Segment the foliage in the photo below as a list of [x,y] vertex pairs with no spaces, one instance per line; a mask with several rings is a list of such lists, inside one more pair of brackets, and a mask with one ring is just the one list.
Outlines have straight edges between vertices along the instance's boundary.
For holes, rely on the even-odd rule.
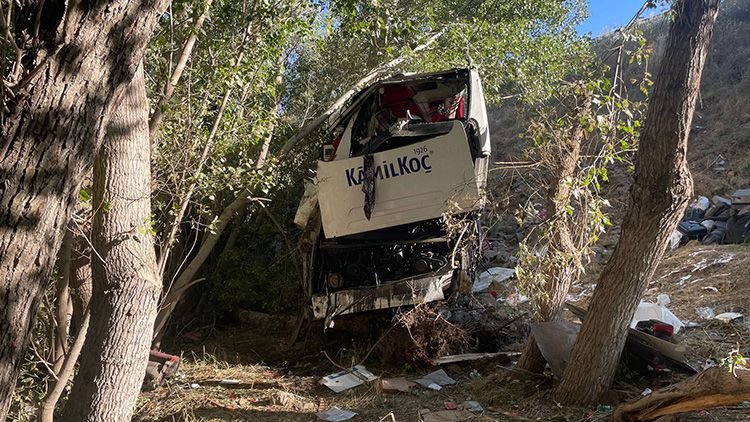
[[[54,309],[52,305],[55,299],[55,283],[51,282],[45,287],[44,296],[37,313],[32,331],[33,335],[29,349],[25,354],[24,359],[13,397],[8,420],[23,422],[36,420],[37,404],[46,396],[49,380],[49,372],[45,365],[53,366],[51,362],[47,362],[52,353],[51,337],[50,333],[54,330]],[[58,275],[54,275],[53,281],[57,279]]]
[[[581,75],[584,85],[561,83],[557,93],[536,108],[529,123],[528,136],[532,145],[529,150],[534,159],[541,164],[537,169],[537,192],[517,214],[519,226],[530,227],[528,234],[519,247],[519,260],[517,268],[519,283],[526,294],[533,298],[536,306],[549,300],[547,288],[551,277],[561,268],[568,268],[572,274],[580,274],[591,256],[592,248],[611,223],[606,211],[610,204],[602,195],[602,184],[609,180],[608,170],[616,164],[632,172],[633,165],[631,161],[637,146],[648,87],[652,84],[647,65],[650,52],[641,33],[635,29],[624,28],[619,46],[613,50],[618,54],[612,68],[603,64],[592,66]],[[539,202],[544,203],[549,175],[554,170],[548,166],[556,161],[552,155],[562,153],[553,148],[562,139],[568,137],[576,125],[583,127],[587,134],[581,145],[582,156],[577,165],[577,171],[566,183],[571,187],[570,197],[561,199],[559,215],[548,215]],[[573,237],[572,250],[550,250],[548,245],[561,224],[568,226]],[[580,107],[574,110],[569,106],[570,98],[580,96],[582,90],[586,91],[592,105],[589,114],[579,115]],[[623,66],[627,59],[629,65],[636,63],[642,66],[643,77],[624,81]],[[635,96],[628,91],[635,88]],[[605,76],[610,70],[612,77]]]
[[296,251],[289,251],[285,241],[278,229],[261,213],[255,212],[252,218],[256,224],[247,224],[239,227],[240,232],[236,246],[222,252],[207,280],[207,286],[210,298],[219,311],[230,312],[236,308],[247,309],[274,314],[296,312],[301,302],[301,293],[298,282],[300,268]]
[[[162,218],[174,210],[175,200],[191,183],[198,182],[194,203],[195,214],[208,222],[244,188],[265,193],[280,179],[273,176],[273,163],[260,170],[255,169],[260,146],[272,134],[276,105],[285,94],[282,76],[294,40],[310,30],[311,10],[303,1],[282,3],[218,1],[212,5],[210,17],[202,29],[202,34],[175,95],[179,100],[169,106],[159,137],[159,145],[154,174],[158,185],[155,212]],[[169,59],[180,46],[176,40],[183,40],[191,28],[189,24],[178,25],[174,23],[188,21],[202,8],[202,2],[178,2],[173,5],[173,13],[163,20],[161,30],[152,42],[146,67],[154,74],[152,91],[157,92],[170,76],[172,64]],[[206,169],[195,177],[193,173],[218,114],[222,98],[228,89],[232,89],[225,111],[220,118],[215,144],[210,148]],[[238,52],[242,52],[245,59],[238,63]]]
[[516,92],[519,85],[523,91],[522,97],[530,101],[543,97],[554,85],[555,81],[576,70],[575,66],[588,51],[586,42],[575,35],[575,25],[586,16],[584,2],[576,0],[556,2],[525,0],[483,2],[474,0],[456,1],[383,1],[331,0],[325,2],[319,25],[325,30],[321,36],[305,46],[294,66],[295,76],[292,87],[296,94],[291,100],[288,109],[295,121],[302,121],[324,108],[373,68],[397,57],[405,56],[437,33],[443,34],[431,47],[415,55],[392,71],[423,72],[473,65],[478,67],[484,79],[486,96],[491,105],[499,103],[504,96]]

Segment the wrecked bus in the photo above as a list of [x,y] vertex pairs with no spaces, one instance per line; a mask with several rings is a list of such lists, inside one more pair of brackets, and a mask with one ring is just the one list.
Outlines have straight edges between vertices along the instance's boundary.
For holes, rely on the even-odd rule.
[[333,121],[329,144],[323,146],[314,176],[308,182],[294,221],[307,231],[303,238],[305,283],[311,298],[314,318],[330,320],[336,316],[440,300],[473,280],[480,252],[481,231],[479,214],[484,204],[490,145],[487,116],[480,78],[476,69],[454,69],[435,73],[394,76],[374,84],[355,95]]

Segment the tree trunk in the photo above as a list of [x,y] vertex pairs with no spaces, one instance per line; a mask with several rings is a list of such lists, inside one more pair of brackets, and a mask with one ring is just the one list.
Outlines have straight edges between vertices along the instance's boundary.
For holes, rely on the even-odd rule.
[[[591,108],[591,98],[584,85],[580,86],[581,94],[577,94],[573,129],[569,136],[558,143],[549,151],[552,173],[549,183],[546,207],[549,219],[547,252],[544,257],[546,267],[544,272],[547,279],[542,292],[534,297],[535,317],[536,322],[552,321],[558,318],[572,282],[578,278],[581,258],[581,253],[576,246],[571,228],[574,223],[567,218],[566,210],[569,205],[572,185],[575,181],[580,152],[580,145],[586,131],[579,123],[589,115]],[[535,373],[542,373],[546,365],[546,361],[537,346],[534,337],[530,333],[517,366],[518,368]]]
[[92,276],[91,261],[92,251],[89,244],[91,220],[90,212],[84,212],[82,218],[85,224],[81,227],[77,227],[73,239],[71,262],[70,284],[73,309],[73,320],[76,325],[76,329],[79,328],[88,309],[92,293]]
[[53,372],[58,373],[62,367],[66,354],[68,335],[72,314],[72,307],[70,291],[71,259],[72,252],[73,234],[68,226],[65,230],[62,244],[58,256],[58,278],[56,288],[55,313],[55,331],[53,347]]
[[79,329],[72,344],[69,352],[63,361],[60,369],[57,373],[58,379],[53,381],[39,408],[38,417],[38,422],[53,422],[55,408],[68,382],[73,374],[75,366],[84,343],[90,321],[90,313],[86,309],[80,323]]
[[610,387],[625,342],[628,326],[640,299],[664,253],[670,235],[683,214],[692,190],[692,181],[686,162],[687,143],[700,82],[701,74],[718,9],[719,0],[678,1],[674,6],[676,15],[671,26],[665,52],[656,79],[637,153],[635,178],[631,191],[631,204],[623,221],[620,241],[601,275],[590,306],[588,315],[576,342],[562,380],[555,393],[555,400],[569,404],[592,404]]
[[4,97],[0,117],[0,168],[2,183],[0,190],[0,310],[0,414],[0,421],[5,419],[40,298],[41,286],[51,277],[55,259],[83,177],[90,169],[112,111],[119,102],[142,57],[145,46],[162,11],[163,0],[100,0],[84,2],[35,2],[13,3],[15,8],[43,6],[39,33],[51,38],[25,52],[23,66],[29,66],[12,88],[13,98]]
[[154,244],[148,225],[151,211],[150,170],[150,146],[148,126],[148,108],[142,66],[136,74],[121,104],[108,127],[105,141],[94,165],[94,181],[93,206],[95,211],[92,230],[94,253],[92,257],[93,295],[90,303],[91,325],[80,360],[80,369],[64,412],[63,420],[78,421],[129,421],[145,374],[160,285],[157,274]]

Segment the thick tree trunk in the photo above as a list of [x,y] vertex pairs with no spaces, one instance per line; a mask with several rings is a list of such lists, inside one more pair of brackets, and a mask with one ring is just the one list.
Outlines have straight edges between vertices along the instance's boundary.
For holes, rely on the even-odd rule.
[[90,303],[91,325],[80,360],[80,368],[64,412],[63,420],[78,421],[129,421],[145,374],[160,285],[157,274],[154,244],[148,225],[150,214],[150,146],[148,126],[148,108],[142,67],[136,74],[121,104],[108,127],[104,143],[94,166],[94,213],[92,236],[95,253],[92,257],[93,282],[93,295]]
[[[570,202],[571,189],[575,180],[580,154],[580,146],[586,130],[579,123],[589,115],[591,108],[591,98],[585,87],[580,86],[581,93],[576,96],[575,122],[570,135],[555,145],[549,153],[552,173],[549,183],[546,207],[549,217],[547,252],[545,256],[546,274],[547,279],[541,294],[534,298],[535,321],[539,322],[550,321],[558,318],[571,284],[579,275],[581,253],[576,247],[571,227],[574,223],[567,218],[566,209]],[[530,334],[525,345],[524,350],[517,364],[518,368],[535,373],[542,373],[547,363],[537,346],[534,337]]]
[[44,9],[41,14],[39,34],[55,34],[25,53],[24,66],[28,66],[13,88],[14,98],[5,98],[0,117],[0,170],[2,182],[0,190],[0,330],[0,420],[5,420],[23,355],[28,345],[30,329],[39,303],[41,287],[51,276],[57,252],[83,177],[90,169],[113,108],[117,104],[141,60],[145,46],[163,9],[163,0],[102,0],[83,2],[27,2],[35,7],[43,3]]
[[701,74],[718,9],[719,0],[677,1],[674,7],[676,15],[671,27],[663,59],[656,78],[636,159],[635,179],[631,191],[631,203],[622,225],[622,236],[612,256],[601,275],[586,318],[561,382],[555,393],[555,401],[573,404],[589,404],[594,402],[610,387],[626,338],[627,328],[638,303],[663,255],[670,235],[682,216],[692,189],[692,181],[686,162],[687,143],[700,82]]

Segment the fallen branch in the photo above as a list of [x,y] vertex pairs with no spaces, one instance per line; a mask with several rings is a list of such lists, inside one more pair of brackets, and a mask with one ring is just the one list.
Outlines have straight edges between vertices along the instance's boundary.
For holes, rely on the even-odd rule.
[[733,405],[750,399],[750,368],[744,367],[735,367],[734,373],[723,367],[713,367],[681,382],[657,391],[634,402],[623,404],[616,409],[613,416],[615,422],[654,420],[664,416],[687,412],[702,409]]

